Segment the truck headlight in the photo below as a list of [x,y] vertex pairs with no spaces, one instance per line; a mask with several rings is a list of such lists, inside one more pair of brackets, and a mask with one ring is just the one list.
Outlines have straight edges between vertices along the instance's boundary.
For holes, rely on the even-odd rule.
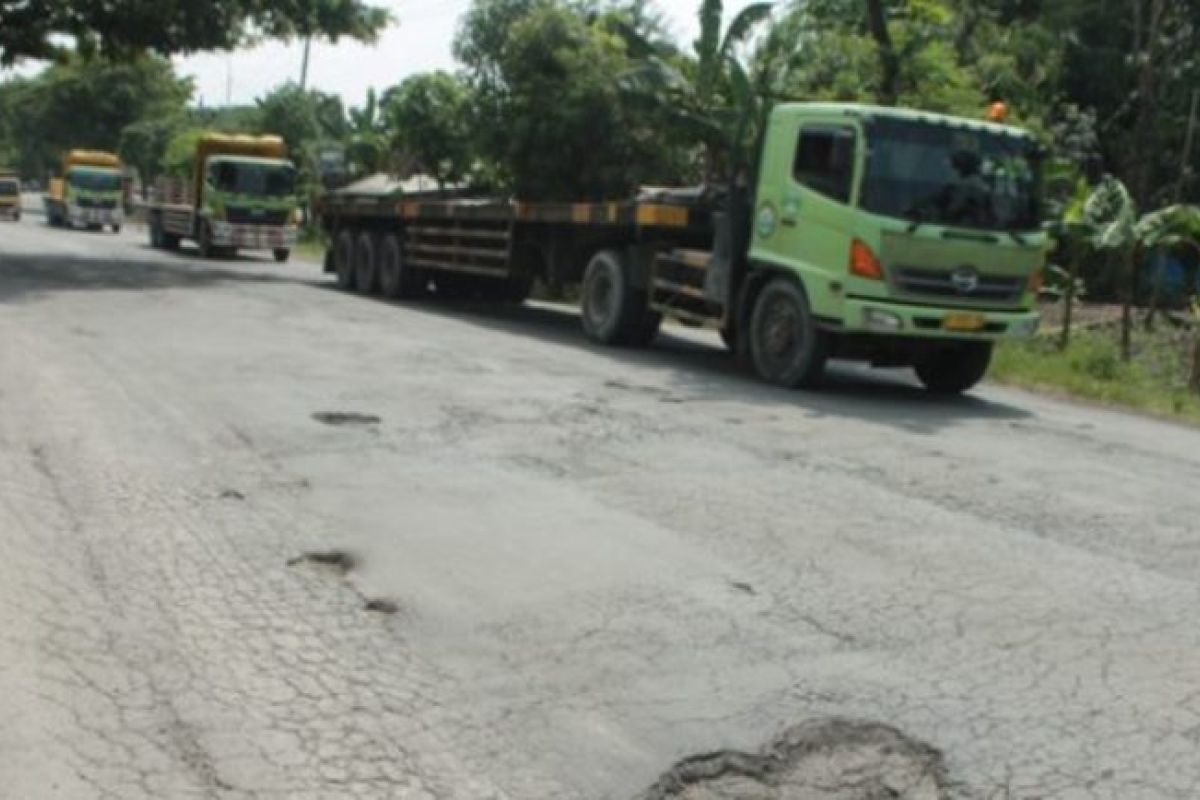
[[864,325],[868,330],[883,332],[897,332],[903,330],[904,324],[900,316],[894,313],[872,308],[868,308],[863,311]]

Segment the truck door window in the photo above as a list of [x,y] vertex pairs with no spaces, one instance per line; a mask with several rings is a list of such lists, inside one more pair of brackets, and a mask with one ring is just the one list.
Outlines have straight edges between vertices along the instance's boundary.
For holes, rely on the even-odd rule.
[[849,203],[852,192],[857,135],[854,127],[829,125],[825,126],[806,126],[801,130],[793,170],[794,179],[802,185],[841,203]]

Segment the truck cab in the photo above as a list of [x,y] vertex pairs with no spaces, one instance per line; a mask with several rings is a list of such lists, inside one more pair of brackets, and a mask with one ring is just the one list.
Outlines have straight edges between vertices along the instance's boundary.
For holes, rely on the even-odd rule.
[[1047,243],[1041,228],[1041,145],[1028,133],[1006,126],[901,109],[841,104],[786,104],[775,108],[765,135],[751,225],[745,297],[754,298],[737,321],[746,335],[746,351],[764,378],[797,386],[815,380],[828,357],[864,359],[881,366],[913,366],[930,390],[952,393],[965,390],[984,376],[995,341],[1034,335],[1040,320],[1035,304]]
[[0,170],[0,217],[8,217],[19,222],[21,213],[20,183],[16,175],[6,170]]
[[62,176],[52,179],[45,203],[48,222],[53,226],[85,227],[94,231],[109,226],[118,233],[124,220],[124,177],[121,162],[116,155],[102,152],[75,150],[64,156]]
[[192,178],[189,182],[168,178],[160,180],[155,190],[155,198],[148,208],[151,242],[156,247],[175,249],[183,238],[195,240],[203,257],[234,253],[240,250],[271,250],[278,262],[286,261],[297,238],[296,218],[297,214],[296,168],[286,157],[286,146],[281,138],[273,136],[231,136],[207,134],[198,141]]

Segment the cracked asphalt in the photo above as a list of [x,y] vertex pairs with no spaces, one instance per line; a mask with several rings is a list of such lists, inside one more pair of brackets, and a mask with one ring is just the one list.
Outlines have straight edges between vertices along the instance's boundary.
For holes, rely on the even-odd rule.
[[[904,376],[839,369],[823,392],[779,392],[738,373],[709,334],[672,328],[650,352],[606,351],[585,342],[573,315],[544,305],[515,309],[390,304],[335,292],[314,264],[200,260],[150,251],[136,228],[120,236],[52,231],[33,215],[0,231],[0,799],[183,798],[793,798],[1167,799],[1200,797],[1200,431],[990,387],[959,403],[929,399]],[[907,754],[908,789],[861,782],[873,762]]]

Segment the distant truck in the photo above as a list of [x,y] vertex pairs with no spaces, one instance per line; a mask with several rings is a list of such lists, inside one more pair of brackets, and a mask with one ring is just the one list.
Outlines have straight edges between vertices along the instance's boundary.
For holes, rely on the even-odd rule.
[[282,139],[274,136],[253,137],[206,134],[197,143],[191,179],[159,178],[146,211],[152,247],[170,250],[178,249],[182,240],[195,241],[202,257],[231,256],[242,250],[269,250],[277,262],[287,262],[297,239],[296,169],[287,158],[287,148]]
[[19,180],[15,173],[0,167],[0,218],[5,217],[18,221],[21,217],[21,189]]
[[930,392],[957,395],[985,377],[996,341],[1033,336],[1040,324],[1036,301],[1047,248],[1039,208],[1043,150],[1036,138],[1012,126],[860,104],[780,104],[773,109],[750,175],[743,173],[724,186],[687,190],[645,190],[636,198],[604,203],[533,203],[504,199],[447,199],[348,189],[324,197],[319,215],[334,244],[325,265],[344,289],[399,298],[436,294],[522,301],[536,278],[552,286],[580,284],[583,329],[592,340],[609,345],[642,346],[654,340],[664,316],[719,329],[728,345],[766,381],[789,387],[814,385],[830,358],[860,360],[884,367],[911,367]]
[[90,230],[101,230],[106,226],[119,233],[124,219],[124,183],[122,162],[115,154],[100,151],[72,150],[63,157],[62,175],[51,179],[44,201],[47,222],[54,227],[85,227]]

